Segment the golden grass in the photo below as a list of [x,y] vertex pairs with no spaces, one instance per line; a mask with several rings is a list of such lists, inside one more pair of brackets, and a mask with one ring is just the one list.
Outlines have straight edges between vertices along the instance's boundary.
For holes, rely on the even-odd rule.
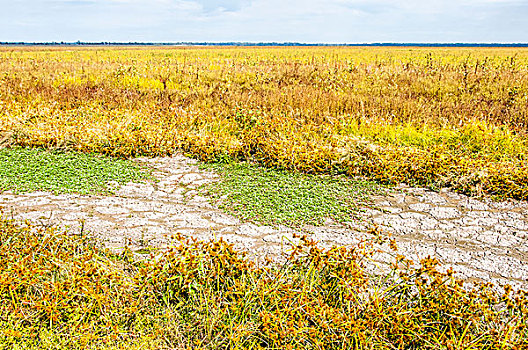
[[469,289],[450,274],[438,273],[434,259],[423,259],[421,266],[407,267],[404,258],[387,275],[371,276],[364,267],[375,247],[385,239],[375,233],[373,239],[353,248],[335,247],[325,251],[305,237],[291,254],[283,256],[285,263],[257,266],[224,242],[196,242],[182,240],[173,247],[143,260],[132,259],[127,251],[118,256],[97,247],[86,237],[69,235],[50,228],[24,227],[0,217],[0,348],[12,349],[317,349],[528,349],[528,301],[526,292],[513,292],[507,287],[505,293],[495,292],[488,284]]
[[181,150],[205,160],[237,159],[254,161],[269,166],[311,173],[341,173],[364,176],[388,183],[404,182],[432,187],[447,186],[471,194],[485,194],[523,199],[528,198],[527,132],[528,118],[528,49],[420,48],[94,48],[0,48],[0,128],[5,142],[33,146],[60,147],[127,157],[138,155],[166,155]]

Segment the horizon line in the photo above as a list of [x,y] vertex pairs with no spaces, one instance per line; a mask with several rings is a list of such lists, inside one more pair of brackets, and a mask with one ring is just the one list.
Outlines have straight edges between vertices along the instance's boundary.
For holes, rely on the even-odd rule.
[[467,42],[436,42],[432,43],[418,42],[381,42],[359,43],[326,43],[286,42],[250,42],[246,41],[204,42],[195,41],[181,42],[147,42],[103,41],[98,42],[86,41],[76,41],[74,42],[54,41],[32,42],[22,41],[0,41],[0,46],[387,46],[416,47],[528,47],[528,43],[517,43],[477,42],[473,43]]

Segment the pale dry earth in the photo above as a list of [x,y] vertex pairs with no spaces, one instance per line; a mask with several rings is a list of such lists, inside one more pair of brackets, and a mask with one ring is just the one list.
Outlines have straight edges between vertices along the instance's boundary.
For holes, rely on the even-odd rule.
[[[154,168],[153,174],[158,181],[117,185],[113,195],[90,196],[73,194],[56,195],[45,192],[18,194],[8,191],[0,193],[0,207],[4,207],[4,214],[19,220],[27,220],[45,225],[60,225],[69,227],[71,231],[93,234],[110,248],[119,249],[128,246],[135,250],[150,246],[165,246],[171,243],[171,235],[179,233],[201,239],[222,238],[255,256],[275,255],[282,250],[287,250],[296,230],[286,227],[272,227],[243,222],[213,206],[197,189],[202,185],[216,180],[219,176],[212,172],[199,169],[197,162],[181,155],[171,157],[137,160]],[[329,222],[322,227],[305,227],[303,231],[323,245],[354,245],[369,235],[365,234],[373,223],[394,236],[401,254],[416,261],[429,255],[437,258],[446,267],[452,267],[458,275],[471,281],[488,281],[511,284],[515,287],[526,288],[528,284],[528,202],[521,201],[494,202],[486,199],[478,200],[448,191],[435,192],[424,189],[400,186],[374,198],[376,209],[365,209],[364,220],[345,226]],[[388,252],[375,255],[380,263],[393,261]]]

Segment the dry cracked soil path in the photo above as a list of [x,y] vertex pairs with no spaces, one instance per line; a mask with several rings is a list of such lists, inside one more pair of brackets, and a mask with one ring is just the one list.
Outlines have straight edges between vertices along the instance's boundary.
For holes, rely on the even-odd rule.
[[[199,169],[197,162],[181,155],[171,157],[137,159],[154,169],[153,174],[158,181],[131,183],[116,187],[114,194],[89,196],[72,194],[55,195],[45,192],[18,194],[8,191],[0,193],[0,207],[14,219],[49,225],[63,225],[73,231],[89,232],[110,248],[120,249],[127,245],[137,250],[148,246],[167,246],[173,234],[179,233],[200,239],[221,238],[257,256],[274,255],[287,248],[297,231],[293,228],[264,226],[243,222],[213,206],[208,198],[203,197],[198,189],[202,185],[218,179],[218,175],[213,172]],[[350,226],[329,223],[324,226],[302,228],[323,246],[356,244],[367,235],[367,231],[373,224],[390,233],[396,241],[401,254],[415,261],[428,256],[435,256],[446,268],[451,267],[461,277],[471,281],[489,281],[497,283],[508,283],[518,288],[528,288],[528,202],[511,200],[500,202],[474,199],[448,191],[433,192],[425,189],[400,186],[373,198],[376,209],[366,209],[361,215],[365,218]],[[376,260],[382,263],[391,260],[389,251],[376,254]]]

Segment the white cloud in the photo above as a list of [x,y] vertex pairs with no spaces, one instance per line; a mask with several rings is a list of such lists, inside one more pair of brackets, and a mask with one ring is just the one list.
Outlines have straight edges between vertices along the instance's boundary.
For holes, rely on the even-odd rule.
[[528,2],[521,0],[371,0],[289,0],[70,0],[0,0],[0,41],[247,41],[355,42],[376,42],[385,41],[408,42],[516,42],[527,41],[528,25]]

